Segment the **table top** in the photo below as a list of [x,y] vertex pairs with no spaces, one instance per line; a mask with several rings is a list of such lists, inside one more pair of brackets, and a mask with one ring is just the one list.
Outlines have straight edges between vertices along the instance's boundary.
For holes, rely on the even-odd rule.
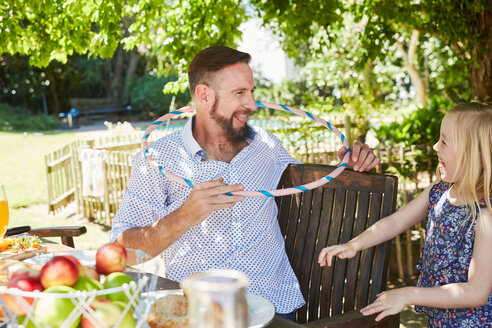
[[[271,328],[291,328],[304,327],[306,326],[284,319],[279,317],[275,317],[271,323],[266,327]],[[156,286],[156,290],[163,290],[180,289],[179,283],[160,276],[158,276]],[[75,251],[76,249],[66,246],[62,244],[55,244],[47,243],[47,252],[55,252]]]

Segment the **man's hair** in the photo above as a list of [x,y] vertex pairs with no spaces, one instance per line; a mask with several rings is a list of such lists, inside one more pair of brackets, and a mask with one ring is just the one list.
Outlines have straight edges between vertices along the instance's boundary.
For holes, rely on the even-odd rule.
[[249,63],[251,56],[247,53],[242,52],[225,46],[213,46],[202,50],[194,57],[189,66],[188,73],[190,92],[193,98],[196,86],[201,83],[211,86],[214,82],[214,73],[229,65],[240,63]]

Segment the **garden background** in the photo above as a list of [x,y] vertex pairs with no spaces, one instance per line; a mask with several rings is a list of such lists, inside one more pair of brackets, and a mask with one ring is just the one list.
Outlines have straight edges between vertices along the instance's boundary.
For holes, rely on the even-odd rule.
[[[274,83],[255,71],[256,99],[297,107],[329,120],[345,122],[349,119],[350,138],[369,142],[378,149],[401,146],[410,156],[396,162],[388,155],[382,170],[399,176],[400,182],[414,183],[416,177],[427,184],[436,158],[424,150],[438,139],[439,123],[444,111],[460,101],[490,101],[492,94],[492,0],[442,0],[428,1],[344,0],[308,1],[222,0],[169,1],[141,0],[76,1],[56,0],[43,3],[36,0],[4,1],[0,6],[0,181],[5,185],[9,199],[12,226],[28,224],[32,227],[81,223],[88,226],[88,233],[76,239],[76,246],[85,249],[96,248],[107,240],[108,228],[75,214],[70,207],[55,214],[48,214],[45,155],[73,141],[121,133],[117,128],[106,129],[97,118],[80,118],[78,129],[68,129],[58,116],[71,110],[75,99],[108,99],[122,108],[132,107],[130,123],[137,128],[173,109],[190,103],[185,72],[190,60],[199,50],[211,45],[237,46],[242,36],[240,25],[252,17],[277,36],[283,49],[296,63],[296,78]],[[282,139],[297,132],[300,137],[291,141],[293,149],[323,142],[322,128],[301,122],[294,127],[277,132]],[[267,110],[259,112],[255,118],[271,121],[290,121],[288,115]],[[416,193],[409,193],[400,205],[414,197]],[[121,118],[109,116],[100,118],[114,121]]]

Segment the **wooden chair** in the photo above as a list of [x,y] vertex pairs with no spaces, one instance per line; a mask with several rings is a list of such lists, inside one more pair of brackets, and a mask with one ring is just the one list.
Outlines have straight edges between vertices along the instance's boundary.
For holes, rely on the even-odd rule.
[[[308,322],[308,327],[399,327],[399,314],[388,317],[379,322],[375,322],[376,315],[365,317],[358,310],[375,300],[377,293],[385,289],[391,245],[391,241],[357,253],[354,258],[347,260],[335,259],[331,267],[320,268],[317,259],[322,247],[346,242],[358,235],[381,218],[389,215],[395,211],[397,191],[397,177],[372,173],[361,173],[346,169],[334,180],[319,188],[299,194],[276,198],[279,209],[278,218],[281,230],[284,236],[286,251],[300,284],[301,289],[307,304],[297,311],[297,322],[302,323]],[[311,182],[329,174],[336,167],[317,164],[290,165],[285,171],[279,184],[279,188],[286,188]]]

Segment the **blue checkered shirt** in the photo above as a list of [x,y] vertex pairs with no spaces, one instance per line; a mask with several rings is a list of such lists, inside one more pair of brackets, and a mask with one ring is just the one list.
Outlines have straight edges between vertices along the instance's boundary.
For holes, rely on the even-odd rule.
[[[276,218],[278,211],[274,197],[256,198],[248,197],[232,207],[216,211],[199,224],[191,228],[163,252],[166,277],[179,282],[191,274],[215,268],[240,270],[250,278],[249,292],[260,295],[270,300],[276,306],[276,312],[289,313],[305,304],[298,281],[291,267],[285,251],[284,241]],[[151,144],[148,149],[152,157],[167,170],[177,175],[198,183],[216,179],[222,177],[227,184],[243,183],[245,190],[269,190],[276,189],[282,173],[289,164],[298,162],[290,155],[275,136],[261,128],[251,127],[252,135],[248,145],[228,163],[217,161],[202,161],[207,155],[192,136],[192,118],[182,130],[166,136]],[[131,176],[128,188],[124,193],[118,213],[113,220],[110,240],[114,241],[123,231],[135,227],[147,226],[161,219],[181,206],[190,194],[191,188],[169,180],[150,166],[140,152],[134,156]]]

